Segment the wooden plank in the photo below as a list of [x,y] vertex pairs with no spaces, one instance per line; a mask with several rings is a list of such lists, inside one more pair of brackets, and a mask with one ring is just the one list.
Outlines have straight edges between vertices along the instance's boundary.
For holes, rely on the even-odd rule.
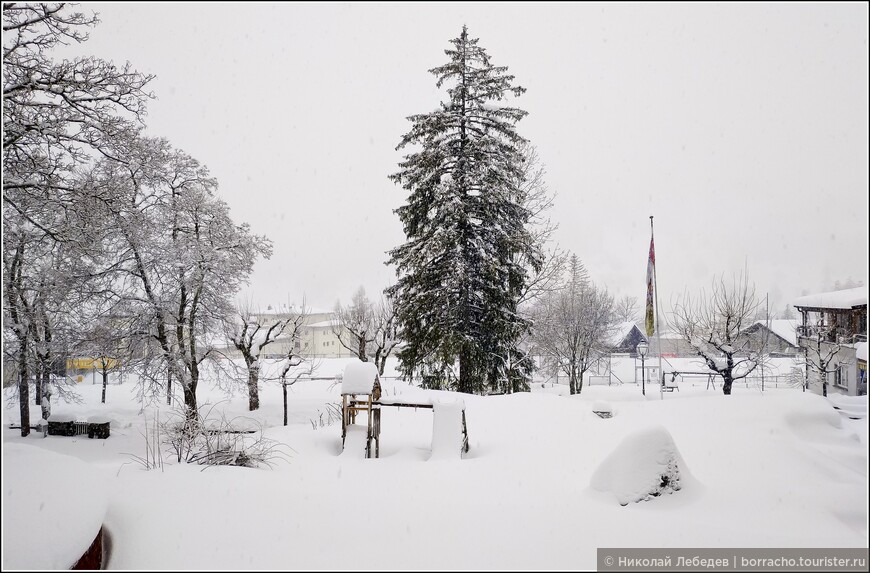
[[378,406],[391,406],[398,407],[417,408],[421,408],[432,409],[434,405],[430,404],[407,403],[389,402],[383,402],[375,401],[371,404]]

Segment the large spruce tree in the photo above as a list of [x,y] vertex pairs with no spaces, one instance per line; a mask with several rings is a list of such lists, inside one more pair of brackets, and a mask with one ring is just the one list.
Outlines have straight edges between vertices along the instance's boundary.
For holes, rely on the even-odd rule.
[[417,372],[440,373],[434,380],[467,393],[482,393],[488,388],[498,388],[516,350],[516,343],[529,326],[517,313],[517,300],[528,278],[529,267],[517,262],[525,259],[538,269],[542,257],[527,228],[531,214],[523,205],[523,156],[518,147],[525,140],[515,132],[515,124],[528,113],[507,104],[506,98],[520,96],[526,89],[514,85],[506,67],[493,66],[487,53],[463,28],[460,37],[452,40],[453,48],[445,50],[450,62],[429,71],[437,77],[437,87],[447,84],[448,99],[433,112],[408,117],[413,126],[397,147],[416,146],[399,165],[401,170],[390,178],[410,192],[407,204],[396,209],[408,241],[391,251],[389,263],[397,265],[398,282],[390,289],[395,299],[404,346],[399,355],[405,374]]

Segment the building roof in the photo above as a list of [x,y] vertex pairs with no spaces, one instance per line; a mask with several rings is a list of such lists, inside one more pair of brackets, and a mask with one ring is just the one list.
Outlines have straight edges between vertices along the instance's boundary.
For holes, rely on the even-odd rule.
[[792,305],[797,308],[843,309],[850,309],[864,305],[867,305],[868,293],[868,288],[865,286],[856,288],[817,294],[804,296],[793,301]]
[[309,325],[310,328],[331,328],[336,327],[340,325],[340,321],[336,319],[331,319],[333,320],[328,320],[315,323]]
[[343,376],[341,394],[372,394],[374,381],[378,378],[378,370],[374,363],[370,362],[352,361],[346,365]]
[[643,337],[643,334],[634,322],[629,321],[617,324],[611,335],[610,340],[611,345],[616,347],[620,346],[631,333],[632,329],[637,328]]
[[296,315],[303,313],[309,316],[321,314],[332,314],[334,310],[316,307],[307,306],[302,306],[294,304],[289,305],[285,304],[279,304],[275,305],[268,305],[267,309],[254,313],[258,316],[277,316]]
[[[769,329],[773,333],[789,343],[793,346],[797,346],[797,338],[796,329],[798,325],[798,321],[795,319],[773,319],[775,320],[770,320]],[[765,320],[759,320],[754,324],[759,324],[762,326],[768,326]]]

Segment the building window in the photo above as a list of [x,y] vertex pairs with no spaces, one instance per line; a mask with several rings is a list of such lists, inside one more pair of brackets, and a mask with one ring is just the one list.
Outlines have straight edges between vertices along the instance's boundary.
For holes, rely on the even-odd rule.
[[862,396],[867,394],[867,386],[866,381],[867,377],[866,370],[866,362],[858,362],[857,376],[856,391],[856,395]]
[[848,372],[846,366],[839,366],[835,372],[835,385],[842,388],[848,388]]

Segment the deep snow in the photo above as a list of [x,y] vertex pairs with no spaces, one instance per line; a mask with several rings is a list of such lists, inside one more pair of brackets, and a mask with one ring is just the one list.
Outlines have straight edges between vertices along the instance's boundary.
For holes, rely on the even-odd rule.
[[[648,386],[645,400],[638,385],[587,386],[579,396],[565,396],[566,387],[536,384],[532,393],[484,397],[463,395],[471,450],[450,464],[431,459],[435,427],[432,409],[384,408],[379,459],[363,459],[363,448],[353,447],[341,454],[341,422],[331,417],[327,404],[340,402],[340,385],[334,380],[300,381],[290,388],[290,425],[282,427],[281,387],[271,382],[261,384],[261,410],[249,414],[243,392],[230,397],[201,383],[200,403],[216,403],[214,411],[254,419],[266,427],[265,436],[284,444],[290,461],[268,468],[208,467],[174,463],[168,456],[163,470],[146,471],[127,454],[145,454],[145,424],[172,412],[158,402],[141,409],[130,377],[122,384],[109,386],[105,405],[99,403],[101,386],[84,382],[79,388],[83,404],[53,404],[53,411],[83,420],[100,414],[111,419],[111,438],[21,436],[7,425],[17,420],[17,403],[5,402],[3,440],[3,468],[27,463],[18,443],[83,459],[105,479],[108,507],[104,522],[113,542],[109,569],[595,569],[597,547],[867,547],[867,419],[851,420],[822,397],[787,387],[765,391],[736,385],[732,396],[683,381],[679,391],[662,395]],[[645,428],[663,428],[691,475],[679,492],[621,506],[615,493],[592,488],[593,477],[626,439],[637,452]],[[10,525],[21,510],[6,502],[24,495],[4,474],[3,568],[27,561],[26,547]],[[458,394],[423,390],[386,376],[382,381],[384,398],[434,402],[455,399]],[[625,456],[610,478],[615,487],[626,474],[645,466]],[[73,479],[53,487],[71,497],[81,496],[87,485]],[[342,372],[349,359],[323,361],[318,377]],[[606,402],[614,416],[606,420],[592,413],[595,402]],[[348,443],[361,436],[351,430]]]

